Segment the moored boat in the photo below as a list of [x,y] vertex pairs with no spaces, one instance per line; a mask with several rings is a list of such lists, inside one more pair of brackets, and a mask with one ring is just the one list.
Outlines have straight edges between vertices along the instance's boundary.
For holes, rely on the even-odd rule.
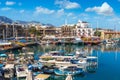
[[41,63],[34,63],[36,64],[32,64],[28,66],[28,69],[32,71],[34,77],[35,76],[39,74],[44,73],[41,71],[42,65]]
[[82,38],[77,37],[76,36],[72,42],[73,44],[77,44],[82,43],[84,42],[80,39]]
[[17,78],[25,78],[25,80],[28,74],[28,68],[25,66],[21,65],[17,65],[15,66],[16,68],[16,74]]
[[79,68],[75,66],[70,66],[66,67],[62,66],[59,68],[54,70],[54,73],[57,75],[66,75],[70,74],[71,75],[75,75],[79,74],[83,72],[83,69],[81,68]]
[[11,42],[5,41],[0,41],[0,50],[4,50],[11,49],[13,47]]
[[53,66],[44,66],[42,69],[43,73],[48,74],[53,74],[54,72],[55,67]]

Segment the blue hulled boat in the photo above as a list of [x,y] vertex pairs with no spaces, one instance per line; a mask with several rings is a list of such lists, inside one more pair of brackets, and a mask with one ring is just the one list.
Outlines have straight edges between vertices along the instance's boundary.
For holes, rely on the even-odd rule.
[[30,70],[33,72],[33,76],[35,76],[44,72],[41,71],[41,69],[43,65],[40,63],[34,63],[36,64],[29,65],[28,68]]
[[75,66],[70,66],[66,68],[63,68],[55,69],[54,72],[56,75],[69,75],[67,74],[73,75],[77,75],[83,72],[82,68],[78,68]]

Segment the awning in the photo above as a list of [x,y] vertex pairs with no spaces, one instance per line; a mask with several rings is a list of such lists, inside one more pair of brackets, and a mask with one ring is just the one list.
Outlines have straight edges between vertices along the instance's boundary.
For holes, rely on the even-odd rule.
[[36,76],[35,79],[43,79],[41,80],[46,79],[50,77],[50,75],[44,74],[40,74]]
[[7,55],[5,54],[0,54],[0,57],[7,57]]

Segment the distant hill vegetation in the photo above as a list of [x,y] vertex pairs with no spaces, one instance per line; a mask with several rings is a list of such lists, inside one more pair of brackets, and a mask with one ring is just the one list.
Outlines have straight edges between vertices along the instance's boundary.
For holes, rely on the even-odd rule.
[[46,23],[48,24],[41,23],[38,21],[27,21],[17,20],[15,21],[5,16],[0,16],[0,23],[3,23],[1,22],[6,23],[10,23],[10,24],[14,22],[21,24],[30,24],[31,23],[40,24],[44,26],[49,26],[47,27],[51,26],[55,26],[51,24]]

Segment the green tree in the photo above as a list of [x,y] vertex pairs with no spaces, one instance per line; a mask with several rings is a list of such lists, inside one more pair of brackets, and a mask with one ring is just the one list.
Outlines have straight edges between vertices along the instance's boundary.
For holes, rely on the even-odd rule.
[[97,30],[97,31],[94,32],[94,36],[96,36],[100,37],[101,36],[101,32]]
[[37,36],[41,36],[40,31],[38,30],[36,30],[36,34]]
[[33,26],[31,27],[30,27],[28,31],[29,31],[30,34],[32,34],[36,35],[36,31],[37,31],[35,27]]

